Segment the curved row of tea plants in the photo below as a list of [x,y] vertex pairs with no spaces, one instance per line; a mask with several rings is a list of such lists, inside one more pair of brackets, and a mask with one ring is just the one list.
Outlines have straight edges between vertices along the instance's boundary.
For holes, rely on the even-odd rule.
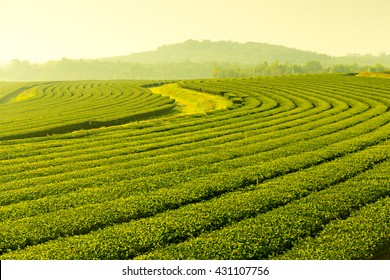
[[[82,129],[87,129],[122,124],[132,121],[163,115],[171,112],[174,100],[153,94],[148,90],[125,81],[115,81],[99,82],[56,82],[33,86],[26,83],[19,83],[12,93],[5,95],[8,101],[0,103],[0,109],[2,116],[0,123],[1,128],[0,139],[6,139],[25,138],[35,136],[44,136],[48,134],[61,133]],[[10,91],[5,88],[3,92]],[[8,100],[10,96],[13,100]],[[0,95],[2,91],[0,87]]]
[[[336,183],[345,181],[343,185],[350,186],[354,181],[357,185],[363,178],[368,178],[377,172],[383,172],[389,165],[380,164],[373,169],[369,170],[374,164],[390,159],[389,145],[376,147],[302,171],[273,179],[248,189],[236,190],[243,179],[239,174],[246,170],[236,171],[235,180],[224,179],[227,174],[219,177],[219,183],[212,185],[213,180],[207,180],[195,185],[189,184],[178,192],[173,190],[166,190],[143,196],[132,197],[127,200],[120,200],[110,207],[103,203],[99,208],[92,205],[83,211],[95,214],[86,216],[81,214],[71,222],[67,217],[75,215],[75,211],[71,211],[66,215],[51,215],[54,221],[51,229],[42,225],[51,221],[46,217],[40,216],[33,220],[24,220],[24,224],[10,223],[3,223],[2,227],[8,232],[12,232],[13,240],[1,236],[8,248],[12,246],[19,248],[25,246],[26,239],[32,246],[36,238],[41,238],[49,233],[53,235],[62,236],[61,231],[79,228],[80,224],[94,224],[98,227],[108,219],[122,219],[123,224],[80,236],[71,237],[28,248],[5,256],[9,258],[34,258],[89,259],[93,258],[106,259],[123,259],[135,257],[145,251],[171,243],[176,243],[212,230],[211,236],[221,234],[215,242],[222,242],[220,246],[207,239],[202,251],[210,256],[194,256],[200,259],[213,257],[228,259],[234,256],[216,254],[217,250],[222,254],[229,254],[229,244],[234,247],[234,240],[230,239],[223,243],[224,239],[230,236],[226,233],[233,228],[239,233],[242,224],[247,224],[246,218],[275,209],[278,214],[285,204],[292,202],[301,203],[300,199],[323,189],[331,188],[333,193],[341,187]],[[373,190],[366,184],[366,194],[360,188],[346,194],[355,196],[351,200],[355,208],[361,206],[362,201],[370,201],[381,196],[388,195],[390,191],[384,181]],[[180,248],[188,248],[189,253],[194,253],[192,244],[183,243],[178,247],[166,249],[165,256],[159,254],[156,258],[193,258],[193,256],[180,255]],[[164,212],[150,218],[137,220],[126,223],[127,219],[137,219],[150,216],[168,208],[188,204],[189,200],[204,201],[182,207],[177,210]],[[205,201],[213,192],[217,194],[223,192],[223,188],[229,188],[230,193]],[[253,222],[250,227],[255,227],[254,232],[260,232],[264,224]],[[243,231],[239,243],[250,236]],[[339,204],[347,210],[352,208],[344,203]],[[208,243],[215,247],[215,251],[207,249]],[[220,227],[231,225],[219,233]],[[238,258],[249,258],[242,253]],[[335,207],[327,205],[328,209],[333,211]],[[19,231],[23,232],[28,236],[22,236]],[[365,172],[354,178],[359,172]],[[360,195],[363,200],[356,200]],[[340,171],[333,175],[335,169]],[[297,211],[303,215],[308,213]],[[331,199],[325,203],[332,203]],[[223,252],[222,247],[228,249]],[[275,215],[276,221],[279,214]],[[240,219],[245,219],[237,224]],[[322,198],[316,198],[319,202]],[[368,194],[373,193],[373,197]]]
[[[336,219],[345,219],[389,195],[389,181],[379,175],[389,169],[390,103],[390,81],[331,75],[268,78],[182,81],[181,86],[224,96],[232,101],[233,107],[208,113],[143,121],[93,130],[86,130],[51,136],[0,141],[0,251],[2,259],[113,259],[138,258],[265,258],[277,257],[284,258],[283,254],[310,236],[321,236],[321,232]],[[80,110],[94,97],[97,104],[105,99],[105,93],[91,95],[95,84],[110,82],[87,82],[83,85],[64,83],[62,87],[46,84],[39,87],[46,88],[33,97],[48,104],[56,99],[65,106],[75,98],[74,92],[79,92]],[[289,217],[297,217],[294,222],[281,218],[278,232],[273,226],[278,216]],[[118,100],[124,97],[124,92],[111,90]],[[386,238],[373,240],[379,249]],[[112,110],[122,103],[113,101]],[[207,244],[215,244],[215,249],[209,248]],[[383,226],[379,218],[376,226]],[[263,229],[266,220],[271,221]]]
[[[18,97],[21,93],[34,86],[39,85],[39,83],[35,83],[31,82],[30,83],[20,82],[0,82],[0,105],[8,103],[13,101],[17,101],[23,99],[23,98]],[[25,98],[29,96],[28,95],[23,97]]]
[[[389,259],[390,255],[390,241],[389,237],[390,227],[389,219],[390,213],[390,196],[387,197],[374,203],[367,205],[346,219],[339,219],[329,223],[319,235],[314,238],[310,237],[298,243],[293,249],[278,257],[278,259],[369,259]],[[379,183],[373,180],[369,181],[365,180],[364,184],[374,184],[376,189]],[[390,166],[389,164],[383,172],[388,172]],[[390,180],[388,174],[386,180]],[[381,176],[384,173],[376,175]]]
[[[294,246],[303,238],[312,236],[322,231],[324,226],[331,221],[343,219],[361,207],[381,199],[390,195],[390,190],[386,181],[377,182],[374,177],[389,170],[390,161],[379,164],[374,168],[346,181],[316,192],[311,193],[305,197],[278,208],[223,228],[176,245],[172,245],[138,258],[143,259],[263,259],[283,252]],[[388,241],[388,231],[381,231],[389,228],[388,221],[384,218],[389,211],[388,202],[386,207],[379,208],[375,207],[381,219],[366,224],[371,224],[376,232],[383,239],[377,238],[373,233],[370,245],[370,250],[375,250],[375,246],[382,245],[383,240]],[[356,246],[350,248],[343,238],[335,242],[335,235],[328,236],[332,243],[339,245],[330,259],[339,259],[342,254],[339,250],[354,251],[355,247],[361,247],[361,252],[369,251],[367,247],[368,238],[358,239],[363,236],[370,236],[369,230],[353,238]],[[312,248],[312,252],[320,251],[324,254],[321,258],[327,258],[321,247],[323,239],[319,238]],[[309,252],[303,259],[319,258],[314,254]],[[304,181],[311,181],[313,178],[303,178]],[[363,225],[351,224],[356,228]]]
[[[250,137],[236,141],[234,147],[239,143],[236,142],[244,142],[247,149],[243,151],[241,144],[236,148],[229,150],[230,153],[234,153],[234,161],[241,160],[238,156],[245,156],[252,155],[248,159],[252,161],[256,158],[265,160],[264,155],[253,155],[254,153],[280,146],[285,145],[293,141],[309,139],[311,141],[306,141],[303,147],[301,143],[293,144],[286,147],[281,147],[270,153],[278,157],[301,152],[306,151],[310,148],[309,143],[312,143],[312,149],[317,149],[322,145],[326,145],[343,138],[347,133],[347,136],[357,135],[364,131],[371,131],[374,127],[376,119],[370,121],[371,125],[364,124],[358,124],[359,130],[354,127],[351,129],[341,130],[351,125],[352,119],[348,118],[345,122],[340,121],[329,126],[325,127],[320,126],[316,123],[310,123],[307,129],[311,129],[310,133],[298,133],[293,135],[289,134],[281,139],[276,141],[276,134],[272,133],[265,138],[263,133],[262,138]],[[141,166],[133,171],[134,175],[142,178],[146,175],[155,175],[150,170],[146,170],[146,174],[144,168],[148,161],[153,163],[153,172],[159,173],[163,169],[164,173],[173,169],[176,171],[181,168],[190,169],[189,164],[195,165],[195,162],[201,160],[202,164],[211,163],[216,163],[216,161],[220,161],[221,155],[225,157],[225,161],[222,162],[223,165],[229,157],[226,150],[216,153],[214,157],[211,157],[206,153],[211,151],[209,148],[204,151],[198,147],[195,151],[191,151],[192,155],[186,150],[184,157],[182,152],[178,155],[170,151],[169,156],[175,156],[176,161],[172,163],[166,163],[167,156],[163,156],[163,164],[157,165],[155,159],[132,161],[131,167],[127,162],[128,156],[115,157],[105,165],[95,157],[93,161],[86,162],[82,162],[81,157],[72,160],[79,162],[81,161],[80,165],[76,163],[70,165],[65,163],[65,167],[74,169],[71,179],[74,179],[75,172],[81,169],[80,173],[85,173],[81,167],[86,167],[86,164],[93,164],[94,169],[89,168],[87,176],[91,177],[95,172],[101,176],[101,172],[107,172],[113,174],[117,178],[123,177],[119,173],[106,166],[116,162],[117,164],[115,168],[118,169],[118,161],[121,160],[126,162],[121,170],[125,170],[125,176],[129,176],[129,170],[136,166]],[[20,165],[20,161],[16,164],[6,166],[7,171],[6,175],[2,176],[3,182],[11,181],[2,188],[3,190],[10,189],[14,189],[15,184],[19,188],[25,184],[29,187],[21,191],[29,194],[30,198],[34,193],[30,191],[32,184],[42,184],[42,182],[48,184],[53,182],[57,183],[61,182],[66,183],[67,174],[65,174],[63,165],[54,168],[53,165],[57,165],[54,157],[64,157],[60,155],[53,154],[53,158],[48,158],[46,161],[52,168],[38,168],[37,159],[32,160],[33,164],[30,164],[23,161],[24,165]],[[316,137],[336,131],[338,133],[326,136],[321,143]],[[3,192],[2,198],[6,195],[14,197],[15,192]],[[264,142],[260,149],[257,144],[259,140]],[[322,129],[313,130],[313,124]],[[34,181],[27,179],[31,177],[36,178]],[[21,175],[27,180],[20,180]],[[85,145],[79,149],[86,150]],[[49,176],[50,172],[54,172],[53,176]],[[292,133],[291,128],[286,133]],[[22,172],[28,168],[29,172]],[[61,172],[63,176],[56,176]],[[224,142],[225,149],[228,144]],[[124,153],[128,152],[125,150],[120,150]],[[320,121],[324,124],[324,118]],[[58,192],[58,184],[55,192]],[[198,156],[201,151],[203,155]],[[23,194],[18,190],[19,195]],[[46,196],[49,193],[43,192]],[[248,164],[244,162],[240,165]],[[302,126],[299,129],[304,130]],[[267,142],[263,141],[268,138]],[[328,136],[332,136],[333,140]],[[269,159],[276,158],[274,156]],[[3,200],[5,205],[7,202]],[[195,142],[192,137],[192,142]],[[166,170],[168,166],[170,169]],[[46,178],[39,178],[40,176]],[[294,146],[297,148],[292,149]],[[365,119],[367,117],[363,115]]]

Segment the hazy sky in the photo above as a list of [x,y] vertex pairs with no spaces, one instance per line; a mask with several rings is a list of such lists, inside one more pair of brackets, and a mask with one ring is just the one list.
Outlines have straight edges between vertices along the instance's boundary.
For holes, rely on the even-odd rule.
[[335,55],[343,55],[349,53],[376,53],[383,52],[390,53],[390,0],[0,0],[0,62],[5,62],[15,58],[33,61],[45,61],[51,59],[112,56],[147,50],[153,50],[162,45],[181,42],[188,39],[229,40],[241,42],[264,42]]

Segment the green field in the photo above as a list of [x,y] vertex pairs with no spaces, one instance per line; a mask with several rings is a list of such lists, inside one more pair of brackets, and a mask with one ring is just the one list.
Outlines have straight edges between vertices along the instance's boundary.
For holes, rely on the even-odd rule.
[[0,82],[0,259],[390,259],[390,80],[386,79],[329,74],[240,79],[185,80],[166,85],[152,81],[85,81],[32,83]]

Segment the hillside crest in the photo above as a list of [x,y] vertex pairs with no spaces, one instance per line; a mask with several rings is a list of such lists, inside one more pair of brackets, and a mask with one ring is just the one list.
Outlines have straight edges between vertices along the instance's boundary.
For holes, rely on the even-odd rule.
[[247,64],[252,64],[255,62],[265,61],[270,62],[277,60],[281,62],[287,62],[301,64],[310,60],[325,61],[330,60],[332,57],[328,55],[307,51],[300,50],[283,46],[264,43],[260,43],[252,42],[242,43],[230,41],[213,41],[205,40],[201,41],[193,40],[188,40],[181,43],[171,44],[162,46],[153,51],[134,53],[127,55],[99,59],[106,61],[111,61],[149,63],[174,62],[192,61],[193,62],[231,62]]

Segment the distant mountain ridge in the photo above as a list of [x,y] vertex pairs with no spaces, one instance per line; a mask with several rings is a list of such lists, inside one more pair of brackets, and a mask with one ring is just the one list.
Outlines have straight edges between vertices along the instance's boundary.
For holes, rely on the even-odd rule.
[[229,41],[219,41],[215,42],[207,40],[202,41],[190,40],[180,43],[167,45],[159,47],[157,50],[144,52],[134,53],[128,55],[113,57],[98,59],[103,61],[122,62],[154,63],[175,62],[180,62],[189,61],[198,63],[207,62],[252,64],[265,61],[270,62],[277,60],[282,63],[287,62],[301,64],[311,60],[324,61],[329,61],[332,57],[324,54],[320,54],[313,52],[300,50],[283,46],[264,43],[257,43],[253,42],[241,43]]
[[270,63],[278,60],[280,63],[303,64],[309,61],[316,61],[330,65],[339,64],[359,64],[366,65],[382,64],[388,67],[390,66],[390,54],[372,55],[371,54],[361,55],[357,54],[337,57],[310,51],[306,51],[273,44],[252,42],[242,43],[230,41],[213,41],[205,40],[201,41],[193,40],[188,40],[184,42],[162,46],[153,51],[134,53],[127,55],[97,59],[100,61],[146,63],[150,64],[159,63],[178,63],[188,61],[198,63],[210,62],[225,63],[238,63],[252,65],[262,62],[266,62]]
[[5,67],[0,67],[0,80],[23,81],[70,80],[129,79],[164,80],[206,78],[221,78],[261,76],[276,76],[293,74],[336,73],[350,73],[390,71],[390,55],[386,54],[374,55],[350,55],[338,57],[271,44],[250,42],[246,43],[241,43],[229,41],[222,41],[214,42],[206,40],[202,41],[190,40],[184,42],[162,46],[153,51],[142,52],[121,56],[92,59],[65,59],[54,61],[49,61],[43,64],[31,63],[27,61],[14,60]]

